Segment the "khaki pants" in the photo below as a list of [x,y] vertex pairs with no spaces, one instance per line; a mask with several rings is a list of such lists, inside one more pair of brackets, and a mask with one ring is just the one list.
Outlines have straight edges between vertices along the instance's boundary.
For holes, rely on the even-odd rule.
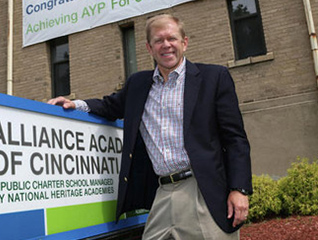
[[182,240],[239,240],[239,231],[229,234],[226,233],[219,228],[212,218],[208,210],[204,200],[197,186],[197,183],[194,177],[189,178],[173,184],[160,185],[157,191],[154,203],[148,217],[142,240],[165,240],[169,239]]

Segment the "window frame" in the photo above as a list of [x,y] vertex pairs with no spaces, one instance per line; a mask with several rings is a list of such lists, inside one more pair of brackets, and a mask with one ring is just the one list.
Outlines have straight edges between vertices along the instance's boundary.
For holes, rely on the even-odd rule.
[[[267,54],[267,50],[264,32],[261,13],[260,9],[259,2],[258,0],[253,0],[255,4],[256,12],[257,13],[252,13],[247,15],[241,16],[234,16],[233,11],[232,4],[233,0],[227,0],[227,3],[230,21],[232,37],[235,56],[235,60],[239,60],[246,59],[246,58],[259,56]],[[239,44],[237,40],[238,37],[236,28],[237,24],[235,23],[246,19],[253,19],[251,18],[256,18],[259,29],[261,35],[260,38],[261,41],[259,47],[260,50],[254,54],[240,54],[240,52],[242,48]]]
[[[51,64],[51,90],[52,97],[63,96],[67,96],[71,94],[70,78],[70,74],[69,53],[69,45],[68,36],[64,36],[66,37],[62,37],[54,39],[50,41]],[[56,76],[56,70],[58,66],[60,66],[64,65],[67,64],[68,70],[67,82],[65,84],[64,82],[63,91],[58,90],[60,86],[61,82],[62,81],[58,81],[58,76]],[[56,60],[57,52],[57,47],[63,45],[67,43],[67,58],[64,58],[60,60]]]
[[[120,27],[122,36],[123,54],[124,59],[125,77],[127,79],[133,73],[137,72],[138,70],[137,62],[136,47],[135,28],[133,23],[131,23]],[[132,31],[133,35],[132,43],[130,42],[131,33]],[[135,63],[134,64],[130,64],[131,60]],[[133,46],[133,49],[130,48]],[[133,60],[132,58],[133,55]]]

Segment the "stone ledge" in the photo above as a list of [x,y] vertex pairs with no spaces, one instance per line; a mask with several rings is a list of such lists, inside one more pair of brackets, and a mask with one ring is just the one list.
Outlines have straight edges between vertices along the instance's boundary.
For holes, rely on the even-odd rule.
[[240,104],[240,108],[243,114],[256,112],[274,109],[296,105],[313,103],[317,104],[318,102],[318,91],[312,91],[314,92],[310,92],[298,94],[287,96],[263,100],[253,102],[245,103]]
[[249,57],[245,59],[238,60],[234,60],[228,61],[228,68],[232,68],[244,66],[252,64],[264,62],[269,61],[274,59],[274,53],[272,52],[270,52],[265,55],[262,55],[253,57]]

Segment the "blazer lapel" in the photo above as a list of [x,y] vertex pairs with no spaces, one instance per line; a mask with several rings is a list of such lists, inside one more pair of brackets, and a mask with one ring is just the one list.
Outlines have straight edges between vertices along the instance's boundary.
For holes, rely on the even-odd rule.
[[141,117],[143,113],[144,108],[149,92],[153,82],[152,75],[153,77],[153,72],[146,77],[144,81],[140,81],[139,86],[136,87],[135,92],[136,95],[134,96],[139,96],[135,98],[137,102],[134,103],[136,107],[135,110],[134,115],[136,120],[139,120],[136,122],[140,122]]
[[196,104],[202,79],[200,72],[196,65],[188,61],[187,60],[186,67],[185,87],[184,92],[184,117],[183,122],[184,132],[184,136],[185,136],[190,125],[192,114],[193,116],[193,111]]

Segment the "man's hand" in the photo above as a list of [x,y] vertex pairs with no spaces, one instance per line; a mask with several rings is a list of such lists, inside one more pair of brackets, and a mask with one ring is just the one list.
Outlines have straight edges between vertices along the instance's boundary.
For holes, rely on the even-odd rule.
[[75,109],[75,104],[70,100],[60,96],[60,97],[55,98],[51,99],[47,102],[48,104],[61,106],[66,109]]
[[227,203],[228,207],[228,217],[229,219],[234,215],[233,227],[235,227],[243,222],[247,219],[249,206],[248,196],[244,195],[238,191],[231,191],[229,195]]

